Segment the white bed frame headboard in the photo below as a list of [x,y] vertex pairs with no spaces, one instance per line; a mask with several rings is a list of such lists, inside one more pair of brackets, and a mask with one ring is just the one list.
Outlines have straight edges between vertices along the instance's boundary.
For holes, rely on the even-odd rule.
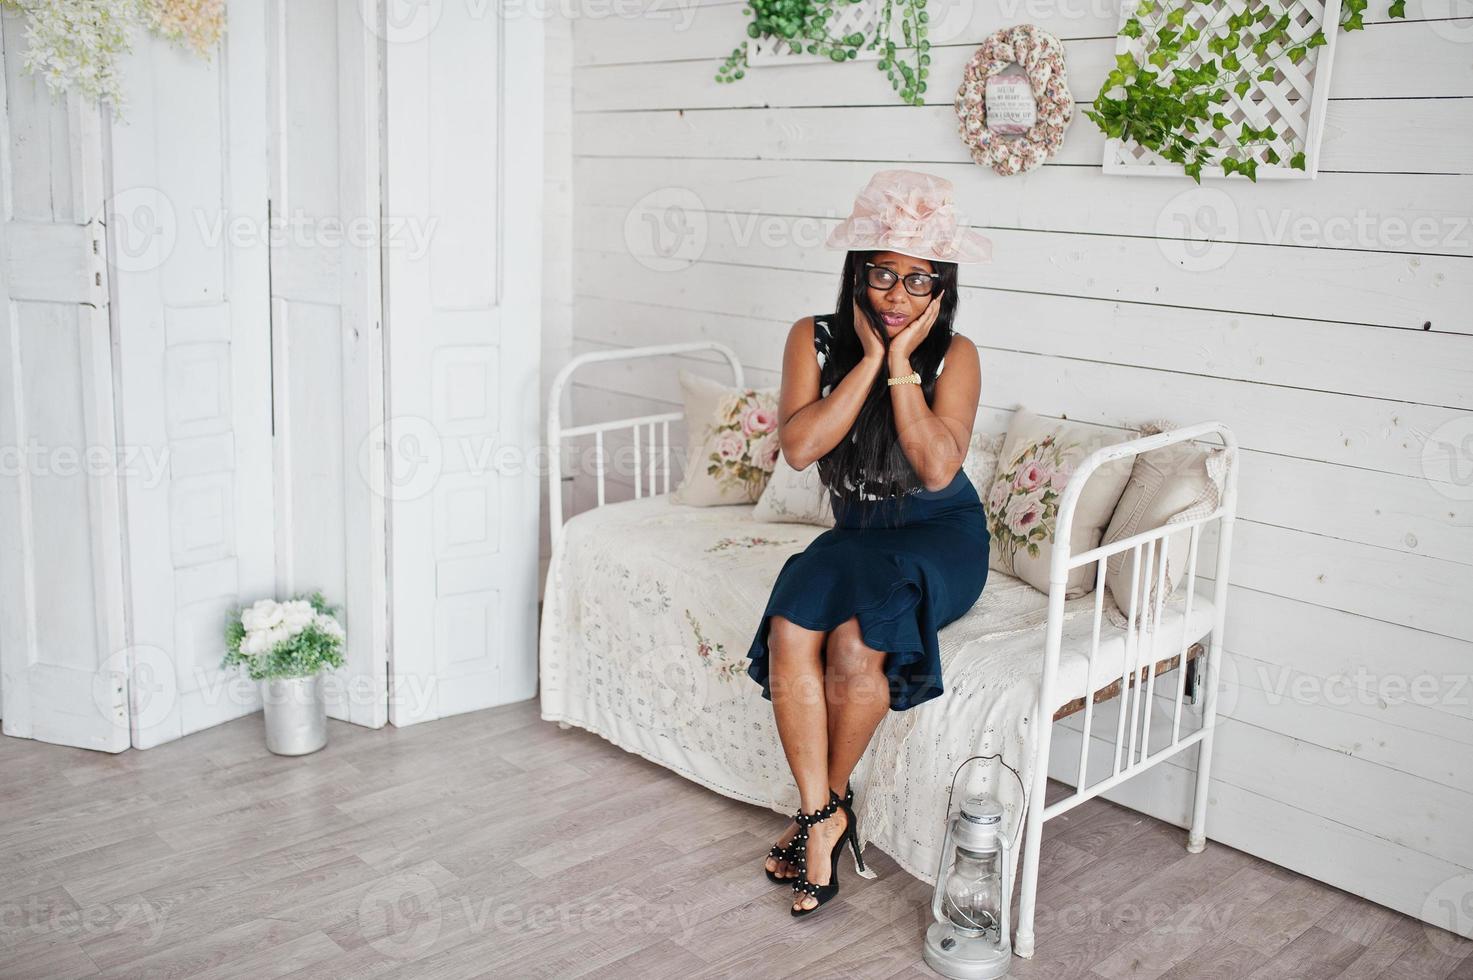
[[[744,387],[744,370],[733,348],[715,341],[699,341],[583,353],[573,358],[554,377],[548,396],[547,415],[547,442],[549,454],[549,502],[551,535],[554,546],[560,540],[564,521],[563,514],[561,453],[564,439],[592,433],[595,437],[595,472],[597,480],[598,507],[605,503],[604,431],[632,429],[635,461],[634,488],[636,498],[645,495],[640,483],[644,473],[639,427],[648,427],[648,494],[655,494],[657,470],[655,463],[658,450],[664,472],[662,493],[670,490],[670,444],[669,423],[684,418],[684,411],[677,411],[625,418],[564,428],[561,423],[562,394],[573,374],[588,364],[655,357],[709,350],[721,354],[730,365],[735,386]],[[661,428],[657,442],[657,424]]]
[[[1043,669],[1036,717],[1053,719],[1069,571],[1096,564],[1092,636],[1075,791],[1044,806],[1053,725],[1037,725],[1037,746],[1022,855],[1022,881],[1014,949],[1021,957],[1033,956],[1035,904],[1043,823],[1196,745],[1200,746],[1187,850],[1195,854],[1205,847],[1205,819],[1232,538],[1237,499],[1238,447],[1231,430],[1221,422],[1209,421],[1102,447],[1081,460],[1060,498],[1051,564]],[[1221,497],[1215,510],[1192,519],[1164,524],[1072,556],[1070,542],[1074,512],[1088,477],[1106,463],[1213,436],[1221,441],[1227,464]],[[1156,645],[1168,597],[1164,585],[1166,538],[1189,532],[1182,623],[1189,622],[1196,593],[1196,563],[1202,529],[1219,522],[1210,644],[1206,654],[1202,725],[1183,737],[1180,730],[1190,646],[1199,638],[1184,636],[1179,654],[1171,741],[1149,752],[1151,707],[1157,668]],[[589,434],[595,435],[598,506],[605,504],[604,432],[628,428],[634,432],[634,496],[656,494],[656,454],[663,454],[663,492],[669,492],[669,423],[684,418],[682,410],[565,427],[561,426],[561,393],[574,372],[588,364],[711,350],[722,354],[730,365],[735,386],[744,386],[744,373],[733,349],[715,341],[701,341],[585,353],[570,360],[552,380],[547,411],[550,522],[554,546],[561,540],[563,522],[561,452],[563,439]],[[1134,559],[1126,628],[1124,666],[1118,679],[1120,700],[1112,774],[1086,786],[1096,693],[1112,679],[1098,675],[1107,559],[1131,551]],[[647,429],[647,441],[641,445],[640,427]],[[1156,595],[1154,602],[1141,603],[1142,596]],[[1146,587],[1155,575],[1155,592]]]

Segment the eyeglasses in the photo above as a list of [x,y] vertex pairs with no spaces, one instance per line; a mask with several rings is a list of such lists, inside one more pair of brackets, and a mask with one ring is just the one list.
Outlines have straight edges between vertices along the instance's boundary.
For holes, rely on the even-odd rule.
[[[905,276],[903,280],[906,291],[914,296],[926,296],[932,293],[940,274],[917,272]],[[867,279],[869,286],[883,290],[890,289],[898,277],[896,272],[866,261]]]

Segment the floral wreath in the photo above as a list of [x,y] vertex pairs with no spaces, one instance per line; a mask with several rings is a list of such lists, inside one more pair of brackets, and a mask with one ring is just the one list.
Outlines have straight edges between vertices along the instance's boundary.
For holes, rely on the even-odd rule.
[[[955,101],[959,132],[976,163],[989,166],[997,173],[1005,176],[1033,170],[1058,151],[1073,114],[1074,102],[1068,87],[1062,44],[1055,36],[1032,25],[1021,25],[996,31],[985,40],[966,65]],[[987,80],[1011,64],[1018,64],[1025,70],[1037,108],[1036,122],[1021,136],[1005,136],[994,133],[985,124],[985,93]]]

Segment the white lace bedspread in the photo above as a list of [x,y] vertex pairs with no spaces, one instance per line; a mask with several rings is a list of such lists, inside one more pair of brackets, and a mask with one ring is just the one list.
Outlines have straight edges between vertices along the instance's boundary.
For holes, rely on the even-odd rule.
[[[776,576],[788,555],[803,550],[823,527],[753,521],[754,505],[695,507],[673,504],[664,494],[597,507],[568,519],[549,568],[540,633],[541,718],[579,726],[725,795],[790,814],[799,802],[768,702],[745,672],[747,653]],[[968,614],[939,631],[945,693],[915,708],[887,714],[853,776],[861,846],[872,840],[909,872],[928,883],[934,883],[949,788],[957,766],[970,755],[1000,753],[1031,787],[1034,711],[1041,678],[1047,596],[994,569],[978,602]],[[1063,649],[1053,709],[1085,694],[1094,600],[1092,594],[1066,603]],[[988,791],[1004,804],[1010,833],[1021,843],[1022,799],[1013,776],[992,763],[974,762],[957,782],[956,801],[973,792]],[[1125,645],[1123,630],[1103,623],[1096,690],[1121,677]],[[1170,602],[1154,648],[1158,659],[1181,651],[1181,593]],[[1198,591],[1187,631],[1194,642],[1211,629],[1212,603]]]

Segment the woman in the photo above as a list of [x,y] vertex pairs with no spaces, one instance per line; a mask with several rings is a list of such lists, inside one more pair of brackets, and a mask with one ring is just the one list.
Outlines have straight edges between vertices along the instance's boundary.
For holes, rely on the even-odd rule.
[[979,400],[980,372],[975,344],[953,331],[958,261],[987,261],[989,240],[957,227],[948,180],[912,171],[882,171],[859,194],[852,215],[829,236],[827,246],[847,250],[836,313],[801,318],[792,326],[786,344],[778,410],[781,452],[800,471],[815,461],[834,508],[836,524],[783,564],[749,652],[749,675],[772,703],[776,725],[802,801],[791,826],[770,852],[765,870],[772,881],[793,884],[793,916],[811,914],[838,893],[837,856],[847,840],[862,871],[848,779],[887,710],[908,710],[943,693],[937,631],[976,603],[986,580],[989,537],[978,493],[962,469]]

